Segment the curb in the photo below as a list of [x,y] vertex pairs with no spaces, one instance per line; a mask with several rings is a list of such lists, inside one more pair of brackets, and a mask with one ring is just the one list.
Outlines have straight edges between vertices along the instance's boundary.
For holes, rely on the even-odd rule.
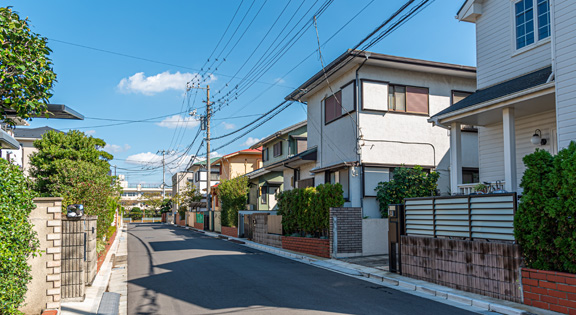
[[[221,234],[196,229],[192,227],[172,225],[183,228],[215,238],[231,242],[243,244],[248,247],[254,248],[262,251],[289,259],[298,260],[310,265],[348,275],[367,278],[382,282],[383,285],[390,287],[398,287],[403,289],[409,293],[413,291],[433,296],[453,302],[476,307],[488,311],[509,315],[550,314],[560,314],[555,312],[549,311],[542,309],[533,309],[533,307],[527,306],[531,311],[525,310],[504,305],[490,301],[474,298],[456,293],[458,290],[447,288],[444,290],[438,289],[439,285],[431,284],[431,286],[415,283],[400,275],[388,276],[381,273],[390,273],[378,270],[379,274],[370,270],[366,271],[369,267],[362,267],[358,269],[351,267],[356,265],[332,259],[318,258],[291,252],[274,247],[260,244],[243,239],[226,236],[222,238]],[[425,281],[416,280],[420,283]]]

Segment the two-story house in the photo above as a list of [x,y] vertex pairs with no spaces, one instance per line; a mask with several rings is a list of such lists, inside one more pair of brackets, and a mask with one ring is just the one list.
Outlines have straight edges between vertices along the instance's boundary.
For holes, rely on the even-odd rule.
[[[202,197],[201,201],[195,204],[191,210],[203,211],[207,210],[206,204],[207,182],[207,175],[206,160],[193,163],[186,171],[177,173],[172,176],[172,195],[180,195],[187,187],[187,183],[190,182],[196,189],[196,190]],[[210,158],[211,162],[211,185],[219,184],[220,174],[219,165],[217,162],[220,158],[218,157]],[[174,214],[178,211],[180,205],[174,202],[173,209]]]
[[290,159],[294,160],[300,157],[299,161],[309,162],[310,155],[303,154],[307,147],[307,121],[303,121],[278,131],[264,138],[257,143],[251,146],[252,149],[261,147],[261,153],[263,164],[262,168],[247,174],[250,185],[250,191],[248,203],[249,210],[273,210],[276,205],[276,196],[278,192],[288,189],[292,189],[300,179],[299,177],[301,165],[290,161]]
[[[452,102],[474,91],[476,70],[472,67],[392,56],[362,51],[348,50],[287,96],[286,100],[307,103],[308,148],[316,148],[317,154],[315,165],[310,171],[314,176],[314,184],[331,183],[341,183],[344,191],[345,206],[362,207],[364,216],[379,218],[380,214],[375,189],[379,182],[389,181],[396,167],[419,165],[428,170],[438,170],[442,176],[438,187],[445,193],[449,191],[449,134],[445,129],[431,126],[427,121],[430,116],[451,106]],[[477,168],[477,136],[474,130],[466,129],[459,133],[462,138],[461,143],[467,145],[466,165],[472,174]]]
[[[576,79],[576,46],[576,2],[568,0],[467,0],[456,15],[458,20],[476,24],[478,77],[476,92],[453,106],[431,117],[430,122],[457,131],[460,125],[468,123],[479,127],[479,182],[501,183],[505,191],[521,192],[519,184],[525,168],[521,158],[539,148],[555,154],[576,138],[576,103],[574,83]],[[466,150],[460,142],[453,140],[452,145],[455,157],[452,161],[451,169],[459,169],[461,165],[460,155]],[[465,187],[457,177],[452,188],[452,192],[465,192]]]
[[[225,155],[213,162],[214,165],[218,165],[218,171],[220,175],[220,181],[228,180],[251,172],[262,167],[262,152],[260,147],[254,148],[242,150]],[[213,184],[212,194],[212,210],[220,210],[220,201],[217,192],[217,188],[218,182]]]

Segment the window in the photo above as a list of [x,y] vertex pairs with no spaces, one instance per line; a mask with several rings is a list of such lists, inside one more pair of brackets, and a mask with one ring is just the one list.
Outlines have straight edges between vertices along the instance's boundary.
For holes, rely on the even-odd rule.
[[398,85],[389,85],[388,94],[389,101],[388,110],[391,111],[413,113],[424,114],[428,115],[428,88],[424,88]]
[[269,157],[268,152],[268,148],[266,148],[262,150],[262,161],[264,162],[268,161]]
[[329,97],[324,100],[325,116],[325,122],[326,124],[330,122],[335,120],[341,116],[341,112],[342,95],[340,90],[333,95]]
[[477,168],[463,168],[462,173],[462,184],[479,183],[479,169]]
[[219,175],[220,175],[219,173],[211,172],[211,181],[214,180],[219,180]]
[[550,9],[549,0],[520,0],[514,4],[515,8],[514,10],[515,14],[516,49],[520,49],[550,36]]
[[472,92],[456,91],[452,91],[452,101],[451,105],[453,105],[459,102],[467,97],[472,94],[473,94]]
[[296,187],[296,183],[300,180],[300,170],[298,169],[294,169],[293,171],[292,184],[291,182],[292,187],[297,188],[299,187]]
[[282,141],[280,141],[273,145],[273,156],[276,157],[282,155]]
[[260,188],[261,194],[261,203],[263,204],[267,204],[267,197],[268,191],[267,186],[263,186]]

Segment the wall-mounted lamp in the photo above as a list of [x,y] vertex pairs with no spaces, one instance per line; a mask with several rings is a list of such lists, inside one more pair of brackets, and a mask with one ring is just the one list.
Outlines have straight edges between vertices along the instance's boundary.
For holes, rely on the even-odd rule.
[[542,134],[540,129],[536,129],[534,134],[531,139],[531,143],[535,145],[546,145],[547,141],[547,140],[542,138]]

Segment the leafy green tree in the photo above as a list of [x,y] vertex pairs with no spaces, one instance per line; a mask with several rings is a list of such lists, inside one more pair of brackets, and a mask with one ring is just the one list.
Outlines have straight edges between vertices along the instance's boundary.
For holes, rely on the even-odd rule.
[[52,95],[50,91],[56,79],[56,75],[53,71],[49,55],[51,51],[46,45],[47,39],[31,31],[28,24],[28,19],[21,20],[19,15],[9,7],[0,7],[0,117],[10,124],[10,119],[6,118],[7,111],[15,112],[17,117],[27,119],[46,112],[48,100]]
[[520,185],[524,190],[514,220],[514,230],[515,236],[522,249],[524,260],[527,266],[538,269],[572,273],[576,273],[576,143],[572,142],[568,147],[562,150],[555,156],[544,150],[537,150],[533,153],[525,156],[522,160],[526,166]]
[[38,151],[30,156],[31,174],[35,179],[34,189],[44,196],[56,196],[64,198],[63,205],[76,204],[83,204],[85,208],[85,215],[98,215],[97,228],[98,237],[105,236],[114,217],[114,213],[119,203],[120,188],[114,176],[108,175],[110,167],[108,160],[112,159],[112,155],[101,150],[105,144],[103,140],[86,135],[79,131],[73,130],[65,134],[60,132],[50,131],[44,134],[42,138],[33,142]]
[[20,169],[3,159],[0,159],[0,314],[10,314],[19,313],[18,309],[24,301],[28,283],[31,279],[30,270],[27,260],[30,256],[36,254],[39,243],[31,223],[28,218],[31,212],[35,207],[33,200],[35,193],[29,189],[29,182]]
[[195,185],[191,182],[187,182],[185,187],[181,193],[173,196],[173,201],[181,207],[183,206],[187,208],[192,209],[192,203],[201,201],[202,195],[198,191]]
[[248,178],[245,176],[239,176],[229,180],[222,180],[218,186],[218,196],[222,204],[221,222],[223,226],[230,226],[234,227],[237,226],[238,218],[238,212],[246,207],[247,199],[247,195],[249,191],[248,182]]
[[413,168],[400,167],[394,170],[393,179],[388,182],[380,182],[375,190],[377,193],[377,199],[379,202],[381,215],[385,219],[388,215],[388,206],[391,204],[402,204],[405,198],[411,198],[431,196],[436,195],[439,173],[435,172],[426,173],[420,165]]
[[143,215],[143,211],[138,207],[135,207],[131,209],[129,215],[133,220],[138,220],[142,219]]

